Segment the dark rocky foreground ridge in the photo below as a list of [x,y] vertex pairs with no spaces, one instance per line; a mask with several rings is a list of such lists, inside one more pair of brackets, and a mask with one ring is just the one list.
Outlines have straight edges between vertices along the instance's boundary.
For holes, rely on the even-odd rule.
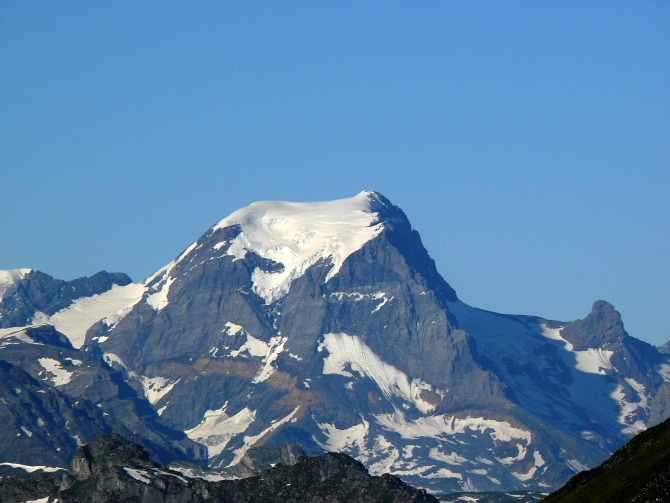
[[606,461],[596,468],[578,473],[561,488],[542,501],[549,503],[634,503],[657,502],[661,503],[670,501],[670,419],[639,434],[618,450]]
[[438,502],[424,491],[414,489],[392,475],[371,476],[360,462],[340,453],[329,453],[314,457],[301,456],[290,466],[278,464],[256,476],[235,480],[208,481],[189,477],[180,472],[168,469],[150,460],[148,454],[142,447],[114,434],[110,434],[78,449],[68,469],[64,472],[13,476],[0,481],[0,502],[13,503],[38,500],[67,503],[109,503],[122,501],[130,503],[191,502],[250,503],[254,502],[373,503]]

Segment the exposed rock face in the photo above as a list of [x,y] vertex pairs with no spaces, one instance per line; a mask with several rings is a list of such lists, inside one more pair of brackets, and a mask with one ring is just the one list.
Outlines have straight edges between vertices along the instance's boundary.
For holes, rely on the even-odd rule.
[[166,463],[176,459],[202,460],[202,449],[183,434],[164,425],[145,397],[142,389],[133,388],[122,373],[113,369],[100,357],[73,348],[67,338],[50,326],[42,326],[0,330],[0,395],[0,442],[3,447],[0,454],[0,461],[51,467],[66,466],[77,448],[101,435],[115,431],[143,443],[156,458]]
[[85,440],[92,439],[111,430],[105,419],[101,410],[86,402],[76,400],[52,387],[43,385],[24,370],[17,366],[5,361],[0,362],[0,443],[5,461],[27,465],[64,466],[77,448],[77,439]]
[[[217,223],[174,260],[141,284],[115,285],[95,302],[78,301],[77,308],[99,310],[99,316],[72,321],[72,309],[43,311],[67,339],[43,329],[44,347],[35,345],[37,335],[0,333],[1,356],[26,369],[36,380],[102,409],[106,426],[143,444],[158,459],[198,459],[200,447],[210,466],[253,474],[255,468],[242,461],[255,445],[299,444],[307,453],[344,452],[364,463],[374,475],[389,471],[418,486],[436,491],[518,489],[548,491],[584,467],[596,465],[634,434],[670,414],[670,357],[626,334],[620,316],[612,306],[599,300],[585,319],[564,323],[533,316],[508,316],[476,309],[463,303],[439,273],[405,214],[381,195],[370,192],[346,200],[323,203],[256,203]],[[20,295],[13,278],[0,306]]]
[[86,480],[101,474],[107,469],[115,466],[128,467],[157,467],[154,463],[150,462],[148,453],[139,445],[131,442],[116,434],[112,434],[101,437],[92,443],[78,449],[69,466],[68,474],[77,480]]
[[46,474],[13,477],[0,481],[0,500],[7,503],[48,498],[49,501],[107,503],[122,501],[151,502],[196,502],[215,501],[224,503],[269,502],[382,502],[437,502],[436,498],[408,486],[394,476],[371,477],[362,464],[343,454],[332,453],[310,458],[302,456],[291,466],[279,465],[251,478],[213,482],[188,477],[152,462],[142,447],[116,435],[107,435],[78,450],[67,472],[61,476]]
[[293,444],[283,444],[279,445],[266,445],[250,448],[236,465],[220,470],[220,473],[226,478],[236,479],[246,478],[258,475],[264,471],[269,470],[278,464],[289,466],[296,464],[300,459],[306,456],[306,452],[298,446]]

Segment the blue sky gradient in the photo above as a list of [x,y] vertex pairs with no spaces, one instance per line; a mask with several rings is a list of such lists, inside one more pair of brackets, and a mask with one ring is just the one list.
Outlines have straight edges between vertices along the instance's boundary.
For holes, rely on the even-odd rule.
[[406,212],[444,276],[467,304],[499,312],[533,314],[566,321],[584,317],[598,298],[614,303],[631,335],[658,345],[670,339],[670,3],[660,1],[521,2],[0,2],[0,195],[4,213],[0,269],[32,267],[67,280],[102,270],[123,271],[140,281],[171,260],[211,225],[238,208],[259,200],[313,201],[349,197],[365,189],[378,190]]

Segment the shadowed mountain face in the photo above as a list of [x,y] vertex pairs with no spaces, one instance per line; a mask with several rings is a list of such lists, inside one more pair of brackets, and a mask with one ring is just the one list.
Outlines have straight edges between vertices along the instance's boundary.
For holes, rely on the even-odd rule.
[[[178,439],[182,454],[198,445],[214,468],[237,465],[252,446],[297,442],[308,452],[338,451],[354,456],[376,474],[389,471],[414,484],[434,491],[465,490],[535,489],[546,492],[583,468],[597,465],[632,435],[667,417],[670,368],[667,355],[628,335],[615,308],[599,300],[585,319],[564,323],[531,316],[509,316],[480,310],[464,304],[441,276],[403,212],[378,193],[364,192],[354,198],[324,203],[257,203],[236,212],[211,228],[174,260],[141,284],[119,284],[96,296],[73,301],[80,310],[66,309],[36,317],[67,335],[76,350],[105,363],[140,398],[173,446]],[[77,312],[95,313],[84,320]]]

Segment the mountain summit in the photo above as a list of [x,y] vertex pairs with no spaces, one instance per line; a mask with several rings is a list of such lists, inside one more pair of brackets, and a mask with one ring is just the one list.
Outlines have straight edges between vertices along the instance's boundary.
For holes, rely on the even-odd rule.
[[626,333],[616,309],[600,301],[583,321],[559,322],[532,316],[508,316],[481,310],[464,304],[439,273],[405,214],[377,192],[363,192],[352,198],[320,203],[260,202],[238,211],[214,225],[172,261],[143,282],[118,285],[85,299],[74,300],[70,307],[36,319],[53,325],[70,339],[74,349],[105,362],[148,406],[174,453],[201,447],[211,467],[236,465],[253,445],[299,443],[309,454],[336,450],[354,456],[375,474],[390,471],[415,485],[437,491],[459,490],[546,489],[558,486],[580,469],[598,464],[638,431],[669,416],[670,358]]

